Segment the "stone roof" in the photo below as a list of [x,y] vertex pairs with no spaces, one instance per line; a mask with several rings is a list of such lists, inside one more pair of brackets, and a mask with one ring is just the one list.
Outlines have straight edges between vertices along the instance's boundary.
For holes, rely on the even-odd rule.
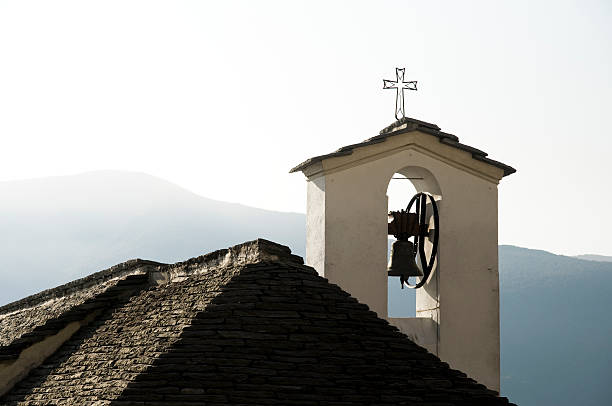
[[58,329],[71,319],[79,317],[94,305],[93,302],[103,300],[125,289],[132,279],[126,276],[137,274],[143,274],[148,266],[161,265],[155,262],[136,259],[123,263],[52,289],[46,290],[20,300],[0,307],[0,361],[16,357],[22,348],[35,342],[42,340],[48,336],[57,333]]
[[348,155],[352,154],[354,149],[363,147],[374,144],[383,142],[388,138],[397,135],[414,131],[419,131],[437,137],[441,143],[471,153],[473,158],[504,170],[504,177],[516,172],[514,168],[498,161],[493,160],[487,157],[487,153],[473,147],[460,143],[458,137],[452,134],[442,132],[440,128],[435,124],[429,123],[411,118],[405,117],[384,128],[377,136],[367,139],[363,142],[342,147],[332,153],[313,157],[303,162],[290,170],[290,173],[301,171],[315,163],[330,158]]
[[[150,263],[122,265],[124,274],[82,289],[81,296],[46,318],[43,324],[54,326],[38,345],[54,338],[53,330],[80,319],[80,327],[48,356],[30,364],[0,398],[2,405],[44,405],[81,404],[104,405],[332,405],[501,405],[509,402],[427,352],[337,286],[320,277],[286,247],[263,240],[257,240],[173,265]],[[4,314],[3,336],[17,325],[5,321],[27,310],[40,318],[49,300],[9,305],[14,310]],[[10,348],[37,328],[30,328],[11,335],[0,351]],[[22,350],[17,359],[0,362],[0,377],[13,363],[19,363],[29,349]]]

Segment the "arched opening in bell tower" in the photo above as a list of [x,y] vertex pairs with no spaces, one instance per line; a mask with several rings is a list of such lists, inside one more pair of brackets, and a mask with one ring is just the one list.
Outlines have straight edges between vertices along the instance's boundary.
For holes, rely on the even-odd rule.
[[[400,279],[397,277],[389,276],[387,280],[387,302],[388,316],[396,318],[416,317],[416,291],[413,289],[401,289]],[[404,210],[410,200],[417,192],[411,180],[404,175],[398,172],[393,175],[388,184],[387,191],[388,208],[386,212]],[[396,240],[394,236],[388,234],[387,247],[387,262],[389,261],[392,245]]]
[[[439,209],[441,204],[442,196],[439,185],[432,173],[424,168],[409,166],[396,171],[388,181],[387,192],[388,212],[406,210],[409,203],[415,194],[419,192],[426,192],[432,195]],[[401,283],[400,276],[387,276],[387,310],[389,318],[405,318],[424,317],[417,310],[417,290],[409,288]],[[427,285],[421,288],[424,292],[420,293],[421,298],[425,293],[428,302],[437,301],[437,269],[438,263],[436,258],[432,275]],[[396,239],[393,235],[388,235],[387,246],[387,263],[391,256],[392,246]],[[424,247],[429,257],[433,246],[427,238]],[[421,278],[416,277],[409,277],[408,282],[414,286]],[[432,219],[431,204],[427,204],[427,220]],[[419,255],[417,254],[415,260],[419,267],[421,267]],[[431,284],[431,279],[435,279]],[[413,207],[411,211],[415,212]]]

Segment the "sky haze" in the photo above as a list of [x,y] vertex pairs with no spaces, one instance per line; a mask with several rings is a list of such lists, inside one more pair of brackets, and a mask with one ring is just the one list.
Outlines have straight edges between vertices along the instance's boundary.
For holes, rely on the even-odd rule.
[[612,101],[612,4],[605,1],[422,2],[410,1],[349,2],[251,1],[200,2],[196,1],[1,1],[0,8],[0,181],[72,174],[95,170],[129,170],[155,175],[209,198],[273,210],[305,212],[305,185],[302,174],[289,175],[287,170],[306,159],[370,137],[394,121],[395,92],[382,89],[382,79],[395,79],[395,67],[406,67],[406,80],[418,80],[418,91],[406,93],[406,115],[430,122],[459,137],[462,142],[488,152],[490,157],[515,167],[518,172],[500,182],[499,242],[571,255],[588,253],[612,255],[609,233],[612,223],[608,210],[612,196],[608,174],[612,172],[609,118]]

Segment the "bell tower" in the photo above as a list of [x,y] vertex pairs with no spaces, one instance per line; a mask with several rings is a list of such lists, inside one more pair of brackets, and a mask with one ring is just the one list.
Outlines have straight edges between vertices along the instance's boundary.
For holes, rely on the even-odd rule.
[[[343,147],[332,153],[311,158],[290,170],[303,172],[307,179],[307,216],[306,263],[314,267],[320,275],[339,285],[415,341],[446,362],[494,390],[499,391],[499,320],[498,231],[498,202],[497,185],[503,177],[516,172],[513,168],[490,158],[482,151],[461,143],[456,136],[443,132],[437,125],[409,118],[401,118],[375,136],[357,144]],[[425,192],[436,202],[439,218],[439,237],[437,253],[430,278],[416,293],[416,318],[389,318],[387,310],[387,250],[388,238],[387,185],[395,172],[411,178],[417,192]]]

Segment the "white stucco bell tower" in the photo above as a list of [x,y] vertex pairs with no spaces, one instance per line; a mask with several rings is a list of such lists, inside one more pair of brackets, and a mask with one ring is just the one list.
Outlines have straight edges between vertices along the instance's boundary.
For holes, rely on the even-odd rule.
[[[325,155],[312,158],[294,168],[290,172],[302,171],[307,178],[307,218],[306,263],[314,267],[320,275],[339,285],[418,343],[451,365],[494,390],[499,391],[499,295],[497,223],[498,216],[497,185],[503,177],[514,172],[513,168],[488,158],[484,152],[460,143],[455,135],[442,132],[438,126],[405,117],[383,130],[380,135]],[[430,192],[438,203],[440,222],[437,264],[430,281],[422,288],[417,290],[417,318],[387,318],[387,185],[395,172],[417,179],[413,181],[416,190]]]

